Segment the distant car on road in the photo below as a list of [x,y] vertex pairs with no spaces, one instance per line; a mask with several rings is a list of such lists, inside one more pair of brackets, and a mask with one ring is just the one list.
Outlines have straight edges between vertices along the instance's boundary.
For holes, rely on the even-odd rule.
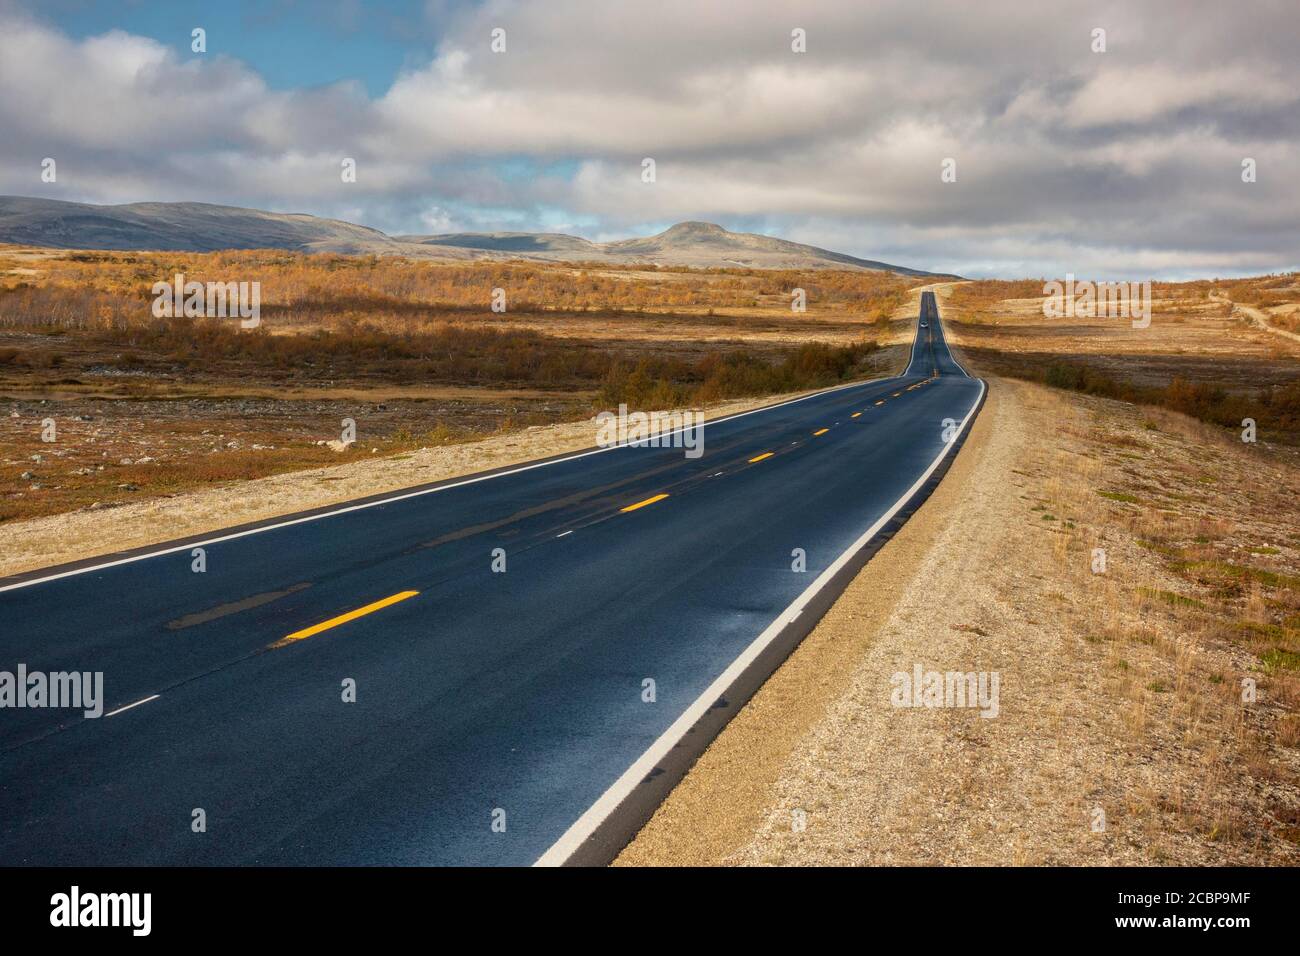
[[928,327],[928,323],[927,323],[923,321],[919,324],[921,328],[926,328]]

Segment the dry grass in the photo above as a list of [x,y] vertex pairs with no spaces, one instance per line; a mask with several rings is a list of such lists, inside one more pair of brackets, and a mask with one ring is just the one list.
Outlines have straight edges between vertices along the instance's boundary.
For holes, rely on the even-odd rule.
[[1259,301],[1264,294],[1300,307],[1300,282],[1292,275],[1245,280],[1153,284],[1152,316],[1149,328],[1134,328],[1128,319],[1088,318],[1050,319],[1043,315],[1043,282],[972,282],[947,286],[945,317],[967,356],[989,372],[1124,401],[1167,408],[1227,428],[1241,429],[1244,418],[1254,419],[1261,437],[1300,444],[1300,342],[1264,331],[1234,308],[1233,301]]
[[[132,326],[148,315],[151,285],[180,273],[199,282],[256,280],[261,282],[263,317],[279,333],[337,329],[361,321],[383,331],[407,332],[431,322],[468,321],[592,338],[683,338],[705,340],[720,336],[760,337],[779,342],[818,340],[838,343],[858,336],[863,324],[888,320],[922,280],[880,272],[714,269],[517,262],[446,263],[373,256],[312,255],[270,250],[205,253],[84,252],[0,247],[0,327],[37,320],[71,328],[92,327],[97,321]],[[791,312],[791,291],[799,287],[807,293],[807,312]],[[493,289],[505,290],[507,311],[498,315],[490,310]]]
[[[1133,791],[1126,798],[1126,812],[1150,821],[1156,846],[1177,832],[1232,848],[1243,862],[1297,842],[1292,820],[1300,793],[1300,766],[1295,730],[1300,694],[1300,574],[1300,525],[1292,495],[1300,475],[1293,457],[1239,442],[1198,421],[1163,410],[1135,410],[1093,400],[1057,400],[1064,430],[1076,448],[1056,453],[1056,465],[1041,487],[1049,507],[1070,517],[1059,527],[1054,574],[1065,589],[1087,594],[1098,611],[1090,638],[1107,646],[1107,679],[1122,701],[1126,727],[1134,742],[1154,738],[1204,775],[1195,783]],[[1093,574],[1090,558],[1095,548],[1106,549],[1109,565],[1104,576]],[[1259,797],[1244,803],[1240,777],[1245,772]],[[1137,504],[1095,494],[1103,486],[1129,495]],[[1139,456],[1128,451],[1139,441],[1147,447]]]
[[[356,420],[361,436],[347,457],[381,456],[538,425],[581,419],[605,407],[669,408],[799,391],[881,374],[901,361],[902,346],[880,349],[877,337],[901,339],[888,320],[905,308],[918,281],[885,274],[587,267],[581,264],[447,263],[262,251],[202,254],[73,252],[7,247],[0,251],[0,401],[0,442],[0,522],[316,467],[334,459],[322,442],[338,438],[343,418]],[[151,286],[178,273],[194,280],[256,280],[262,284],[262,327],[245,331],[233,320],[152,317]],[[789,291],[798,285],[808,293],[808,312],[791,312]],[[489,308],[493,288],[506,289],[508,310],[500,315]],[[57,441],[40,440],[47,418],[57,423]]]

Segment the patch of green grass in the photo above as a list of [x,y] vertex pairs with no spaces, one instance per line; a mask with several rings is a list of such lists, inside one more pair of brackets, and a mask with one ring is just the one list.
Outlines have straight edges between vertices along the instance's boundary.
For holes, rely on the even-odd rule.
[[1135,496],[1124,493],[1103,491],[1099,490],[1097,493],[1101,496],[1110,500],[1126,503],[1139,504],[1140,500]]
[[1249,553],[1264,555],[1275,555],[1281,553],[1279,549],[1271,546],[1260,546],[1258,547],[1252,547],[1248,549]]
[[1167,692],[1168,688],[1163,682],[1158,680],[1150,682],[1147,686],[1147,689],[1155,693],[1163,693]]
[[1161,601],[1172,606],[1189,607],[1204,609],[1206,604],[1196,599],[1168,591],[1143,587],[1137,589],[1143,596]]
[[1278,670],[1300,670],[1300,653],[1281,648],[1273,648],[1261,656],[1261,662],[1265,670],[1270,672]]
[[1179,562],[1174,566],[1177,570],[1190,572],[1199,571],[1209,571],[1219,573],[1230,579],[1241,581],[1254,581],[1269,587],[1283,588],[1293,590],[1300,590],[1300,578],[1246,565],[1235,564],[1227,561],[1210,561],[1187,561]]

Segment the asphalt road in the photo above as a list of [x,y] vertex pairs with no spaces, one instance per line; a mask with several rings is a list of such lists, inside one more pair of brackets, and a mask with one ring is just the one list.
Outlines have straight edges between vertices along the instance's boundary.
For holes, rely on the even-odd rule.
[[[620,446],[204,541],[206,572],[192,571],[191,545],[35,579],[0,581],[0,671],[102,671],[106,714],[94,720],[66,708],[0,708],[0,864],[522,864],[563,862],[633,794],[665,755],[690,756],[708,742],[691,729],[738,672],[817,595],[831,597],[849,560],[954,451],[954,436],[983,398],[984,383],[969,377],[947,352],[932,296],[927,293],[910,365],[901,377],[854,385],[707,425],[702,458],[686,458],[682,449]],[[505,551],[505,573],[492,570],[497,548]],[[344,681],[355,681],[355,702],[344,702]],[[806,570],[793,570],[795,549],[806,553]],[[193,830],[199,808],[207,830]]]

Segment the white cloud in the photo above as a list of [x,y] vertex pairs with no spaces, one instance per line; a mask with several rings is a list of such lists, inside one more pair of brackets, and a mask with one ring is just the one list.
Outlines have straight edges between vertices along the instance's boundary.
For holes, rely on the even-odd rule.
[[[769,231],[864,256],[941,269],[1015,272],[1081,250],[1108,269],[1260,270],[1289,267],[1300,244],[1300,74],[1290,42],[1294,16],[1280,6],[1253,5],[1248,16],[1217,4],[1164,0],[1133,7],[950,0],[921,8],[908,0],[873,3],[659,0],[651,7],[566,0],[527,3],[494,0],[468,10],[431,2],[428,16],[443,24],[443,43],[428,64],[405,72],[377,99],[346,78],[326,89],[272,90],[253,69],[229,56],[194,57],[120,30],[78,41],[47,21],[0,3],[0,191],[83,200],[193,199],[361,217],[365,224],[396,231],[445,231],[463,223],[508,222],[518,230],[579,221],[601,235],[627,234],[647,224],[694,217],[763,224]],[[61,162],[57,188],[38,181],[42,156]],[[508,53],[494,55],[487,46],[494,25],[508,30]],[[795,25],[808,30],[808,53],[792,53],[788,34]],[[1091,53],[1090,30],[1108,26],[1110,52]],[[1240,159],[1259,159],[1259,183],[1240,183]],[[357,183],[344,184],[337,173],[343,156],[358,160]],[[957,159],[958,183],[939,183],[939,161]],[[658,182],[639,181],[643,156],[657,159]]]

